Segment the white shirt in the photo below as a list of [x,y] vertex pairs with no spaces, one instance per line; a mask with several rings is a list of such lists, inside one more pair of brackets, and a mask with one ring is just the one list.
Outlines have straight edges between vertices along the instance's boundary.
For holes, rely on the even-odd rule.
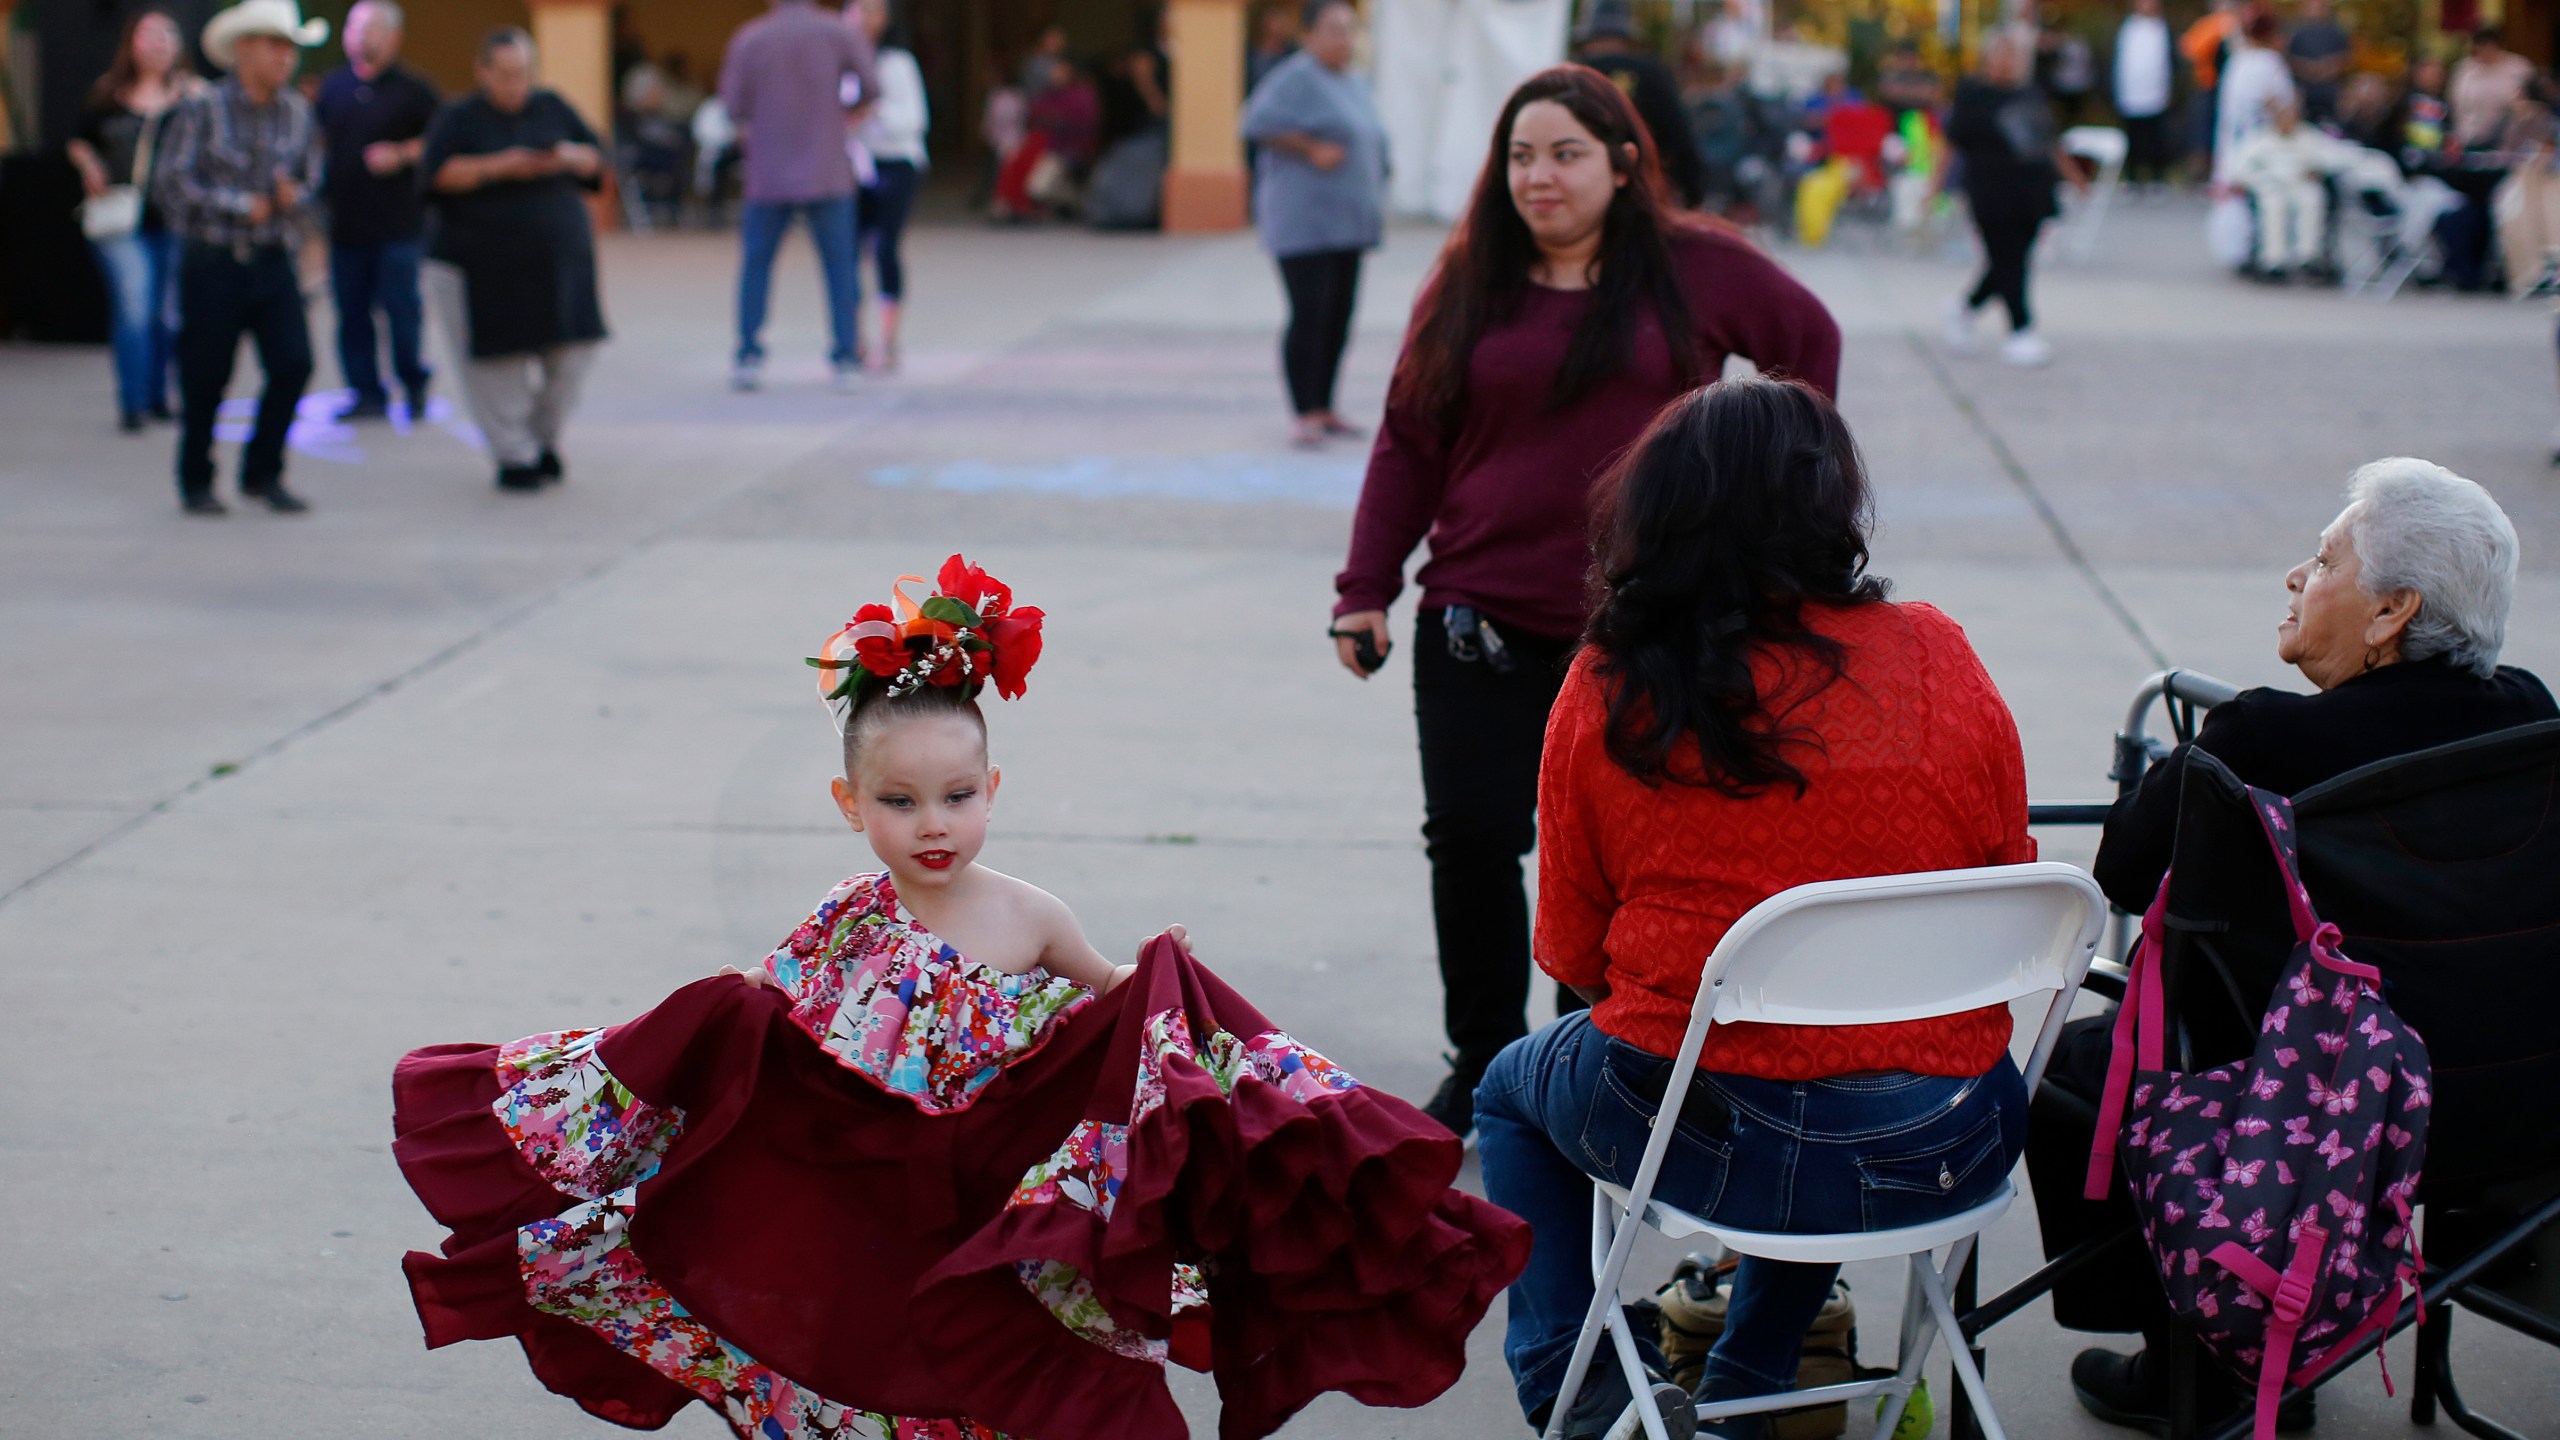
[[2114,60],[2114,96],[2117,113],[2128,118],[2145,118],[2166,112],[2172,96],[2172,41],[2167,24],[2161,17],[2133,14],[2124,19],[2117,37]]
[[857,141],[874,161],[904,161],[924,170],[928,160],[925,139],[930,121],[927,93],[918,62],[908,50],[884,47],[875,58],[878,100],[858,132]]
[[2247,136],[2272,125],[2271,107],[2294,99],[2295,89],[2285,57],[2272,49],[2244,44],[2233,52],[2223,71],[2218,97],[2217,136],[2213,175],[2216,180],[2230,180],[2230,160]]

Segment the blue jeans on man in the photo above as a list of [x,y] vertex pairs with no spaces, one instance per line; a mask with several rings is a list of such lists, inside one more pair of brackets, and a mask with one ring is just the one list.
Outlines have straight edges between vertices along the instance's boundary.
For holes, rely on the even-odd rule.
[[[1795,1082],[1698,1071],[1657,1179],[1656,1198],[1725,1226],[1773,1232],[1836,1233],[1895,1228],[1955,1214],[1994,1195],[2024,1146],[2028,1102],[2021,1077],[2006,1056],[1983,1077],[1951,1078],[1892,1072]],[[1476,1123],[1487,1195],[1532,1225],[1533,1249],[1527,1269],[1511,1288],[1504,1352],[1524,1414],[1535,1416],[1554,1402],[1594,1292],[1590,1263],[1591,1176],[1624,1186],[1633,1182],[1673,1062],[1602,1033],[1579,1011],[1512,1043],[1493,1061],[1476,1093]],[[1745,1258],[1735,1276],[1726,1330],[1708,1357],[1699,1399],[1726,1401],[1792,1389],[1803,1338],[1830,1292],[1838,1268]],[[1616,1363],[1605,1346],[1594,1364]]]
[[338,315],[338,350],[342,373],[359,408],[377,410],[387,406],[388,397],[380,367],[380,344],[373,314],[379,309],[387,327],[393,368],[409,401],[413,418],[422,409],[430,374],[422,359],[423,310],[420,285],[423,242],[411,240],[368,244],[334,244],[331,249],[331,278]]
[[857,320],[860,298],[855,196],[793,201],[746,201],[741,214],[742,263],[738,301],[738,361],[744,365],[762,360],[761,334],[768,312],[772,266],[793,217],[804,218],[819,255],[825,280],[833,342],[829,360],[840,369],[860,365],[861,349]]

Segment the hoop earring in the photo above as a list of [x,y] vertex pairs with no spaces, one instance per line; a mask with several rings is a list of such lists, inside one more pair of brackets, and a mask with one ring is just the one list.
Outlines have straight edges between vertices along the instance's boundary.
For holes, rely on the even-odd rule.
[[2368,673],[2377,668],[2381,653],[2378,647],[2368,645],[2363,662],[2363,672]]

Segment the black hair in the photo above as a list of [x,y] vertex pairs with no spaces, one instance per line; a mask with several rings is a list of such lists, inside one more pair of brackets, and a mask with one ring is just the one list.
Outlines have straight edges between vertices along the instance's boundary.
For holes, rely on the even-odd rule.
[[1300,27],[1302,31],[1312,31],[1327,11],[1339,5],[1351,8],[1356,16],[1359,10],[1357,0],[1305,0],[1300,11]]
[[983,714],[974,696],[958,686],[925,686],[894,697],[876,676],[857,694],[843,728],[843,761],[846,780],[858,783],[859,756],[863,746],[892,724],[908,719],[948,715],[960,716],[975,727],[983,750],[987,733]]
[[1417,301],[1409,338],[1390,383],[1390,401],[1411,404],[1445,435],[1454,435],[1463,419],[1475,346],[1487,330],[1515,314],[1531,289],[1531,272],[1541,252],[1511,197],[1508,175],[1511,132],[1520,111],[1544,100],[1564,108],[1595,140],[1622,181],[1605,211],[1589,304],[1569,341],[1549,394],[1549,407],[1560,410],[1617,379],[1635,352],[1641,321],[1651,313],[1684,384],[1702,380],[1700,351],[1673,255],[1672,238],[1692,227],[1671,208],[1650,134],[1625,94],[1597,70],[1565,64],[1535,74],[1514,89],[1498,119],[1467,212],[1443,245],[1435,272]]
[[[1594,517],[1594,608],[1585,636],[1608,692],[1605,744],[1614,763],[1651,786],[1670,780],[1741,797],[1781,783],[1802,794],[1808,782],[1785,748],[1820,741],[1788,723],[1788,714],[1842,676],[1844,651],[1804,622],[1804,604],[1880,602],[1888,583],[1866,574],[1872,502],[1854,439],[1828,398],[1802,382],[1750,377],[1712,383],[1670,403],[1602,482]],[[1810,680],[1764,696],[1751,667],[1755,655],[1793,651],[1811,661]],[[1695,742],[1695,761],[1677,755],[1684,740]]]
[[535,42],[531,34],[524,28],[512,25],[500,25],[486,32],[475,53],[475,63],[481,65],[489,64],[501,50],[523,48],[529,55],[535,53]]

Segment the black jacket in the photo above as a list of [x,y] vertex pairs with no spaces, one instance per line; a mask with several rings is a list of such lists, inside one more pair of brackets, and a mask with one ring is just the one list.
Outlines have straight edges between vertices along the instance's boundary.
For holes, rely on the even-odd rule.
[[2486,679],[2436,659],[2387,666],[2356,677],[2326,692],[2306,695],[2268,688],[2248,690],[2210,712],[2191,745],[2181,747],[2147,773],[2138,789],[2116,801],[2106,822],[2092,873],[2115,905],[2137,914],[2147,908],[2170,864],[2184,761],[2190,747],[2208,751],[2247,784],[2289,796],[2365,764],[2559,716],[2552,694],[2536,676],[2515,667],[2502,667]]

